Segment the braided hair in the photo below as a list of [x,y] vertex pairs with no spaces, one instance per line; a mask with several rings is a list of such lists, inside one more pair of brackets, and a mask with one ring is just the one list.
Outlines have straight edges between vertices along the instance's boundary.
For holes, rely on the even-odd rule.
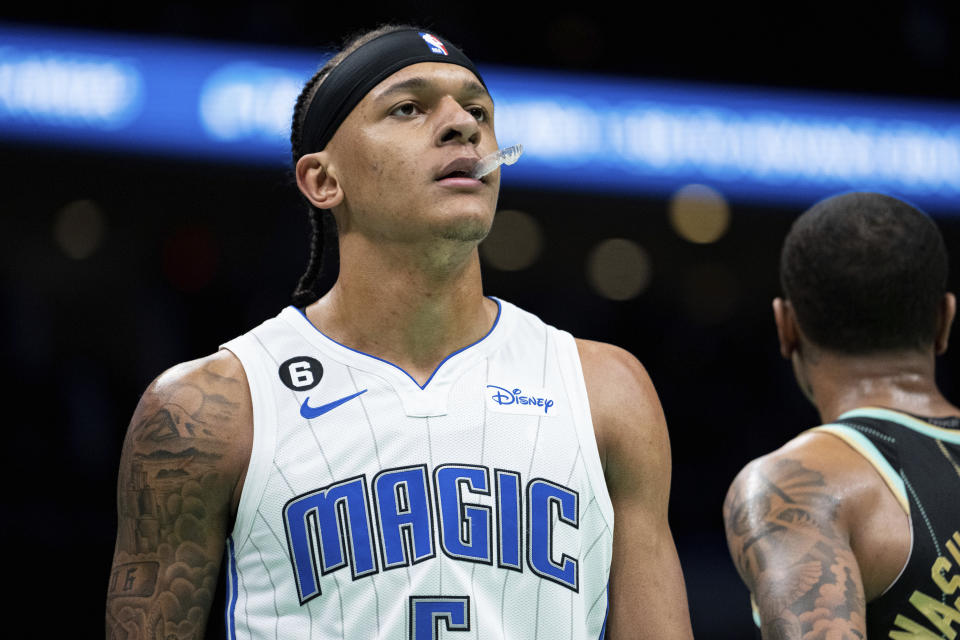
[[[302,308],[317,300],[334,285],[339,271],[338,229],[333,215],[316,207],[307,200],[307,212],[311,231],[310,254],[306,270],[300,279],[292,296],[292,305]],[[373,30],[363,32],[348,39],[341,51],[328,60],[306,83],[296,102],[291,127],[291,150],[294,170],[301,157],[317,150],[304,148],[303,127],[309,105],[323,81],[351,52],[379,36],[396,31],[410,29],[410,25],[385,25]]]

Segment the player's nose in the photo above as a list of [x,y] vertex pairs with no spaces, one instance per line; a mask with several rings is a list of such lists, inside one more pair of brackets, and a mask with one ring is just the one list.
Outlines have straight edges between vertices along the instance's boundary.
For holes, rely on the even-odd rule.
[[460,143],[478,144],[481,136],[481,130],[476,118],[454,99],[450,96],[446,96],[441,100],[438,111],[441,123],[437,136],[437,143],[441,145],[453,142]]

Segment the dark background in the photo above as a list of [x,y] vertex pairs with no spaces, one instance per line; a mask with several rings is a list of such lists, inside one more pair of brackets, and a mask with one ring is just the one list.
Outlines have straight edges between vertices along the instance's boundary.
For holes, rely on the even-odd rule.
[[[44,147],[0,144],[3,189],[0,193],[0,327],[7,339],[3,361],[6,395],[3,520],[4,547],[13,556],[8,581],[26,607],[12,614],[28,622],[22,637],[99,637],[115,528],[116,470],[123,433],[143,388],[167,366],[204,355],[281,309],[307,261],[307,226],[298,196],[284,168],[265,169]],[[643,361],[657,386],[671,430],[674,467],[671,520],[686,578],[694,629],[698,638],[736,638],[750,635],[749,600],[726,555],[720,511],[726,487],[744,464],[819,420],[795,387],[788,363],[779,358],[769,302],[778,292],[776,267],[780,243],[799,208],[731,200],[731,230],[715,245],[694,245],[678,237],[668,224],[666,199],[598,195],[571,189],[565,192],[504,189],[499,206],[533,214],[545,231],[545,246],[539,261],[518,274],[485,269],[485,288],[576,335],[620,344]],[[552,5],[524,7],[518,3],[302,3],[240,0],[227,4],[23,3],[0,10],[1,21],[320,49],[338,45],[343,35],[387,21],[420,23],[459,43],[482,68],[483,63],[620,75],[951,101],[960,101],[960,2],[841,3],[836,1],[731,9],[729,3],[632,5],[627,10],[596,2],[576,10]],[[583,267],[591,247],[609,236],[633,238],[649,250],[654,268],[651,288],[630,302],[610,302],[592,292]],[[72,260],[57,249],[52,230],[57,212],[76,199],[94,199],[105,213],[106,227],[102,248],[86,260]],[[933,212],[954,255],[960,255],[960,209]],[[960,360],[955,352],[939,359],[941,389],[956,399]],[[957,287],[957,267],[951,266],[951,287]]]

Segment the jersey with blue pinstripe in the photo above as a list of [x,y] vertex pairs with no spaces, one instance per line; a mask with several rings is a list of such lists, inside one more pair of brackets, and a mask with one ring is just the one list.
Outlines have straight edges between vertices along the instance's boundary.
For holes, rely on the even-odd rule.
[[240,359],[249,382],[254,418],[254,444],[234,529],[228,542],[227,583],[227,625],[230,638],[379,638],[395,640],[542,639],[599,638],[605,623],[614,513],[605,484],[574,338],[505,301],[496,300],[500,311],[492,329],[482,340],[447,357],[423,386],[395,365],[339,344],[319,331],[292,306],[245,335],[224,345]]
[[867,638],[894,638],[898,640],[954,637],[960,628],[960,418],[920,418],[896,411],[879,408],[863,408],[845,413],[834,423],[813,429],[830,433],[842,439],[867,459],[876,469],[910,517],[912,538],[910,555],[897,580],[878,598],[866,605]]

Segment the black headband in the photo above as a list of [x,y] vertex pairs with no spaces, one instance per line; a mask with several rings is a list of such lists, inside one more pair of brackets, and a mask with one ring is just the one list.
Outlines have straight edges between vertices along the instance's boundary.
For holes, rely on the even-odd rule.
[[439,62],[459,65],[468,69],[483,83],[481,76],[472,61],[456,47],[433,34],[414,29],[389,32],[364,44],[346,56],[322,81],[307,110],[303,125],[303,133],[301,141],[301,154],[323,150],[347,116],[372,88],[399,69],[421,62]]

